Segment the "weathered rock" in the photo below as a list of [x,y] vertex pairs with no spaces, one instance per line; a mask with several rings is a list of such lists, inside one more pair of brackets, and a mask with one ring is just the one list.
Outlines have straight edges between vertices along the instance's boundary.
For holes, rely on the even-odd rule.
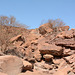
[[31,45],[31,44],[28,40],[26,43],[22,44],[22,46],[20,47],[27,48]]
[[38,45],[38,41],[37,40],[33,40],[32,42],[31,40],[31,44]]
[[71,29],[73,32],[73,36],[75,39],[75,29]]
[[40,27],[39,29],[39,33],[43,35],[47,33],[47,31],[43,28],[45,27]]
[[[72,71],[75,75],[75,66],[71,67],[73,68]],[[74,63],[74,65],[75,65],[75,64]]]
[[75,62],[75,54],[73,54],[73,55],[65,57],[63,58],[70,64],[71,64]]
[[63,32],[61,32],[58,34],[57,34],[56,38],[64,38],[66,34],[64,30]]
[[26,61],[22,59],[23,63],[23,71],[30,70],[32,70],[32,64],[27,61]]
[[1,51],[4,52],[6,51],[7,45],[5,44],[3,44],[0,48]]
[[68,31],[70,27],[68,26],[64,26],[60,27],[61,29],[61,31]]
[[46,38],[42,36],[38,39],[38,46],[40,46],[47,43],[44,42],[46,42]]
[[51,75],[55,75],[53,74],[57,71],[54,69],[50,70],[49,73]]
[[1,50],[0,52],[0,56],[4,56],[5,55]]
[[19,47],[23,44],[23,41],[16,41],[12,44],[14,45],[18,48]]
[[73,72],[71,72],[67,75],[75,75]]
[[19,74],[22,70],[23,64],[20,58],[16,57],[17,56],[6,55],[4,56],[0,56],[0,72],[7,73],[5,74],[11,75],[15,75]]
[[36,45],[32,45],[31,48],[32,52],[34,52],[38,50],[38,47]]
[[0,75],[6,75],[8,74],[2,73],[0,71]]
[[75,49],[75,41],[71,39],[66,39],[62,40],[62,39],[57,41],[54,43],[58,46],[61,46],[66,47],[71,49]]
[[55,65],[59,65],[63,60],[64,59],[56,58],[52,60]]
[[15,50],[16,55],[22,58],[25,56],[25,52],[24,48],[20,47]]
[[64,49],[63,52],[63,56],[66,56],[71,55],[75,53],[75,50],[68,49]]
[[[56,28],[57,29],[52,28],[51,30],[50,25],[51,24],[48,23],[44,24],[38,28],[37,29],[27,30],[27,32],[19,33],[17,33],[13,35],[11,34],[10,36],[8,34],[7,38],[9,37],[11,37],[5,41],[5,38],[4,40],[5,42],[4,43],[0,43],[0,49],[2,52],[1,51],[0,54],[0,65],[1,63],[0,69],[1,67],[0,72],[4,73],[3,72],[8,74],[9,75],[18,75],[18,74],[19,72],[20,74],[19,75],[28,75],[26,74],[33,75],[41,75],[39,74],[44,75],[45,74],[53,75],[53,74],[57,75],[61,74],[59,75],[66,75],[66,74],[70,75],[75,74],[75,29],[68,30],[69,28],[69,26],[65,26]],[[11,58],[10,58],[7,56],[5,54],[11,54],[9,55],[16,55],[14,56],[15,57],[11,56]],[[21,60],[21,61],[16,58],[16,56],[20,57],[25,60]],[[6,53],[4,54],[5,56],[4,58],[3,56],[2,51],[4,53]],[[23,63],[21,66],[18,64],[22,62]],[[38,71],[43,72],[43,74],[37,72]],[[36,71],[35,73],[34,71],[35,69]],[[18,35],[19,36],[17,36],[14,35]],[[26,70],[31,70],[29,71],[28,71]],[[16,36],[15,37],[14,37],[12,36]],[[32,71],[33,72],[29,72],[31,71]],[[45,62],[44,60],[45,58]],[[22,72],[21,74],[20,72]],[[10,41],[7,41],[8,40]],[[48,61],[50,62],[47,62]]]
[[31,47],[28,47],[25,52],[25,56],[24,59],[30,62],[35,62],[34,54],[31,49]]
[[75,74],[75,54],[73,54],[73,55],[65,57],[63,58],[68,62],[66,63],[70,64],[71,68],[72,68],[72,72],[74,72]]
[[16,36],[10,39],[10,43],[11,42],[17,41],[20,37],[21,39],[21,35],[17,35],[19,36]]
[[65,36],[63,37],[68,38],[72,38],[73,36],[73,32],[74,31],[70,30],[68,31],[67,31]]
[[27,60],[30,61],[28,62],[35,63],[35,58],[31,58]]
[[45,64],[44,64],[43,68],[45,69],[52,70],[53,69],[53,65]]
[[26,42],[30,42],[34,40],[36,40],[42,36],[38,34],[36,34],[30,33],[26,39]]
[[70,39],[74,37],[74,30],[70,29],[72,30],[66,31],[64,31],[60,33],[55,37],[59,37],[57,38],[61,37],[59,38],[65,38]]
[[53,69],[53,66],[49,64],[52,64],[50,63],[45,63],[43,60],[42,62],[38,62],[34,64],[34,69],[41,72],[47,72],[48,75],[49,71],[49,70]]
[[25,39],[22,35],[18,35],[10,39],[10,42],[14,44],[13,45],[17,46],[15,47],[20,47],[24,42],[25,44]]
[[66,65],[67,67],[67,62],[62,58],[61,62],[63,63],[60,63],[58,69],[61,69],[65,67]]
[[22,58],[24,57],[25,53],[24,49],[21,47],[17,48],[16,46],[9,46],[5,52],[4,53],[8,55],[14,55],[18,56]]
[[68,75],[62,71],[58,70],[60,71],[55,72],[54,75]]
[[53,55],[47,54],[42,56],[44,57],[42,58],[45,58],[45,61],[51,61],[53,59]]
[[17,75],[50,75],[39,71],[34,70],[36,71],[31,72],[29,71],[24,72],[26,73],[21,73]]
[[67,64],[65,60],[64,59],[60,65],[59,64],[58,70],[53,74],[56,75],[67,75],[70,70],[71,72],[71,67]]
[[38,43],[36,42],[31,42],[31,48],[32,52],[34,52],[38,50]]
[[65,68],[63,71],[60,70],[54,73],[53,75],[67,75],[66,71],[65,73]]
[[34,52],[34,57],[37,61],[41,61],[42,56],[41,55],[39,51],[38,50]]
[[50,54],[56,56],[61,56],[62,54],[62,47],[56,46],[57,45],[53,45],[45,46],[47,45],[44,45],[40,46],[39,50],[41,54]]
[[42,25],[39,27],[39,33],[43,35],[47,33],[49,33],[53,31],[50,27],[50,25],[51,24],[47,23]]

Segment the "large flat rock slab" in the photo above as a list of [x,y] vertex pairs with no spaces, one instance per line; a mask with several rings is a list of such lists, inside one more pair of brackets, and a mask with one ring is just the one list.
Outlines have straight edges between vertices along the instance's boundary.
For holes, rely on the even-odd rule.
[[54,45],[46,45],[48,46],[44,45],[41,45],[39,49],[40,53],[43,54],[50,54],[56,56],[61,56],[62,54],[62,47],[61,47]]
[[58,40],[57,42],[54,43],[59,46],[63,46],[68,48],[75,49],[75,41],[71,39],[66,39],[62,40]]

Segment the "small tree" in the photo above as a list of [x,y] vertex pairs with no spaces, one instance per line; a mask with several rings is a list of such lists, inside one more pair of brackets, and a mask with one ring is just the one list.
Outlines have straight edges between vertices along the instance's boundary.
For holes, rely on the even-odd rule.
[[9,23],[9,18],[6,16],[0,16],[0,23],[1,25],[5,25]]
[[5,25],[9,26],[18,27],[26,28],[27,30],[28,26],[27,25],[19,23],[20,22],[17,22],[15,17],[13,16],[8,17],[6,16],[0,16],[0,25]]
[[49,25],[50,23],[50,29],[51,27],[54,31],[58,31],[60,27],[66,26],[65,25],[65,24],[62,20],[58,19],[54,20],[48,20]]
[[15,24],[16,20],[17,19],[13,16],[11,16],[10,19],[10,23],[11,25]]

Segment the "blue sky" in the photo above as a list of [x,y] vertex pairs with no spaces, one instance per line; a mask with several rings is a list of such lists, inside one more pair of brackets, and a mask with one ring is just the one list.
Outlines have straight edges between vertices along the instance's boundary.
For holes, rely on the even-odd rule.
[[45,22],[49,19],[55,19],[59,18],[65,22],[67,26],[68,24],[71,28],[75,28],[75,0],[0,0],[0,15],[8,16],[12,16],[11,15],[16,17],[17,21],[21,21],[20,22],[29,26],[30,26],[30,29],[38,28],[40,26],[41,22]]

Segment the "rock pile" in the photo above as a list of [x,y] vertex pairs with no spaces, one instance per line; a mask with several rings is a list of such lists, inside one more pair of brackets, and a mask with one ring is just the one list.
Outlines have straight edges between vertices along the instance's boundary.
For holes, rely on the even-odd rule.
[[[6,50],[3,51],[1,48],[2,51],[0,53],[0,74],[3,75],[33,75],[33,74],[38,75],[74,75],[75,73],[75,29],[68,30],[69,28],[69,26],[65,26],[61,28],[60,28],[58,32],[52,32],[54,31],[50,28],[48,23],[46,24],[45,24],[41,26],[36,30],[34,28],[34,30],[30,30],[28,34],[26,35],[25,36],[25,32],[14,37],[9,40],[12,45],[7,46]],[[36,34],[35,32],[36,31]]]

